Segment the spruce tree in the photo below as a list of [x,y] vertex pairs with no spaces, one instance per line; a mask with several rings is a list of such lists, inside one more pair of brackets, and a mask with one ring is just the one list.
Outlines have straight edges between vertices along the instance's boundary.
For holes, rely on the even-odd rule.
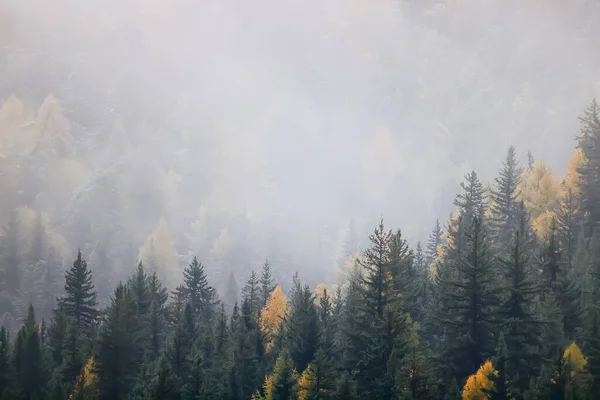
[[137,305],[138,311],[138,315],[141,317],[147,315],[152,300],[149,285],[149,278],[145,271],[141,261],[140,261],[133,274],[127,281],[127,285]]
[[437,258],[440,246],[444,245],[443,244],[443,232],[440,225],[439,220],[436,220],[434,227],[429,237],[427,245],[426,257],[427,265],[430,265]]
[[585,232],[585,236],[589,238],[593,237],[600,219],[600,174],[600,108],[594,99],[581,118],[581,132],[578,138],[578,146],[582,151],[584,159],[583,165],[577,171],[579,175],[580,205],[582,214],[585,218],[584,222],[586,227]]
[[261,275],[260,282],[260,293],[262,302],[262,306],[264,306],[269,298],[270,298],[272,293],[276,286],[273,280],[270,265],[268,259],[264,262]]
[[74,383],[75,379],[80,373],[85,361],[82,352],[83,348],[81,338],[75,321],[72,321],[68,326],[64,340],[62,354],[62,366],[61,368],[63,376],[63,380],[68,386]]
[[64,314],[61,305],[53,310],[53,316],[47,333],[49,346],[51,351],[52,359],[55,365],[61,365],[63,358],[63,349],[69,323],[68,317]]
[[195,256],[193,260],[190,264],[183,272],[185,292],[187,300],[189,301],[195,314],[205,323],[209,323],[213,319],[217,297],[215,289],[208,284],[207,277],[202,264],[200,264]]
[[491,219],[490,223],[491,231],[491,237],[495,248],[502,252],[509,247],[512,236],[518,228],[519,204],[518,200],[519,194],[518,187],[521,180],[522,171],[519,167],[514,146],[510,146],[505,160],[499,175],[495,180],[496,184],[491,193]]
[[258,277],[254,271],[251,271],[251,274],[247,282],[242,290],[242,296],[243,302],[242,304],[246,303],[249,308],[249,315],[256,315],[264,305],[267,301],[263,301],[263,295],[261,292],[261,288],[260,281]]
[[495,309],[499,301],[496,284],[495,263],[489,248],[489,243],[486,231],[479,217],[474,217],[470,228],[465,234],[468,252],[456,265],[456,273],[444,268],[438,276],[436,299],[437,308],[435,314],[438,319],[440,327],[445,331],[446,342],[440,355],[444,363],[451,366],[456,377],[461,381],[471,374],[475,372],[492,353],[494,348],[493,340],[494,318]]
[[273,371],[272,380],[272,387],[269,399],[272,400],[287,400],[295,398],[297,393],[297,381],[298,377],[290,354],[288,350],[284,348],[280,353],[278,357]]
[[62,311],[69,317],[73,318],[79,331],[86,334],[90,332],[97,319],[98,313],[96,306],[97,305],[95,288],[92,282],[92,277],[91,270],[88,269],[86,261],[82,257],[81,251],[78,251],[77,259],[74,262],[72,267],[66,272],[65,279],[65,296],[61,299]]
[[587,365],[594,381],[591,394],[594,396],[600,396],[600,246],[595,242],[592,248],[594,253],[587,274],[586,279],[588,282],[588,293],[586,293],[586,299],[584,309],[584,324],[581,336],[583,343],[583,349],[587,357]]
[[319,345],[319,329],[317,309],[315,303],[314,297],[307,285],[302,286],[300,282],[296,281],[290,296],[290,301],[291,311],[284,318],[285,342],[297,370],[304,370],[312,359]]
[[577,195],[574,193],[572,188],[567,187],[564,195],[560,201],[556,214],[556,232],[560,247],[561,252],[565,254],[567,263],[568,271],[572,271],[577,241],[579,233],[579,211]]
[[304,393],[303,398],[306,400],[333,400],[335,395],[336,386],[335,377],[335,372],[333,362],[323,350],[319,349],[316,353],[314,358],[308,366],[302,375],[305,379],[300,379],[299,391]]
[[119,283],[111,299],[106,312],[105,320],[100,329],[98,342],[97,361],[97,368],[100,379],[100,399],[109,399],[113,400],[126,399],[133,386],[142,358],[142,325],[139,321],[136,300],[125,284]]
[[345,371],[336,383],[336,391],[335,398],[338,400],[358,400],[359,398],[357,391],[357,385],[355,381],[350,378],[349,374]]
[[30,305],[28,311],[27,318],[24,325],[18,333],[15,343],[15,349],[13,357],[13,363],[16,373],[16,381],[20,397],[26,399],[41,399],[48,379],[43,358],[39,334],[39,327],[35,321],[34,307]]
[[154,373],[149,382],[145,382],[146,386],[144,400],[181,400],[181,392],[178,379],[174,376],[167,360],[163,356],[157,362]]
[[533,259],[534,243],[527,213],[522,203],[520,204],[519,229],[514,233],[508,256],[502,259],[500,265],[505,280],[504,289],[505,295],[503,301],[498,310],[500,325],[505,334],[507,350],[506,369],[513,376],[518,376],[515,386],[522,391],[526,388],[531,377],[535,375],[541,358],[540,350],[541,344],[539,340],[541,333],[542,323],[536,313],[536,306],[537,298],[541,288],[536,280]]
[[224,299],[227,309],[227,314],[230,314],[232,312],[234,304],[238,304],[238,295],[239,289],[234,275],[232,271],[230,271],[227,282],[226,290]]
[[12,370],[10,363],[10,345],[7,331],[3,326],[0,330],[0,398],[2,398],[2,395],[8,390],[11,385],[13,379]]

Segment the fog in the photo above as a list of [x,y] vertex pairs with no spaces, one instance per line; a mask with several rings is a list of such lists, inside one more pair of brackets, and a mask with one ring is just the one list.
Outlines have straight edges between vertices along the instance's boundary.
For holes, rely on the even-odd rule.
[[[79,247],[91,255],[101,242],[108,248],[126,246],[133,261],[111,266],[118,277],[129,273],[144,241],[164,217],[183,265],[195,253],[206,265],[220,288],[231,270],[240,282],[268,256],[281,280],[289,280],[294,270],[310,282],[336,282],[337,270],[353,234],[363,241],[382,215],[389,227],[400,228],[412,244],[426,239],[436,218],[446,222],[463,175],[474,168],[486,182],[494,178],[509,145],[514,144],[524,165],[527,151],[548,162],[557,174],[565,171],[579,126],[578,117],[600,89],[600,54],[596,48],[600,30],[600,3],[595,1],[529,0],[327,0],[211,0],[193,1],[123,0],[87,1],[1,0],[0,5],[0,95],[4,102],[12,94],[34,111],[52,94],[58,101],[73,141],[72,154],[92,172],[60,201],[39,190],[27,200],[14,200],[11,188],[2,188],[4,203],[14,206],[24,203],[48,211],[52,226],[65,237],[71,251]],[[102,179],[117,179],[128,197],[116,206]],[[87,223],[90,233],[80,234]]]

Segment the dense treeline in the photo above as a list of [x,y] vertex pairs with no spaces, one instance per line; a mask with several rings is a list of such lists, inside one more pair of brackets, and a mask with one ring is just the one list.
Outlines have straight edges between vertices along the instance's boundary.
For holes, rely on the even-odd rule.
[[0,329],[0,399],[359,399],[595,399],[600,397],[600,132],[600,108],[594,101],[584,113],[576,152],[564,180],[556,181],[545,164],[530,157],[527,167],[521,167],[511,146],[493,184],[485,186],[474,172],[467,174],[454,203],[457,209],[445,227],[437,221],[426,246],[410,247],[400,230],[387,230],[382,220],[369,237],[369,245],[351,258],[344,283],[338,286],[319,285],[314,291],[296,275],[287,294],[274,278],[274,267],[266,261],[261,271],[253,272],[240,290],[233,275],[223,285],[228,290],[220,297],[200,260],[194,257],[178,279],[163,264],[165,259],[143,258],[124,281],[116,283],[106,307],[99,306],[94,276],[81,251],[60,280],[61,271],[40,212],[33,215],[27,253],[21,251],[19,224],[7,224],[2,244],[0,278],[5,310],[21,322]]

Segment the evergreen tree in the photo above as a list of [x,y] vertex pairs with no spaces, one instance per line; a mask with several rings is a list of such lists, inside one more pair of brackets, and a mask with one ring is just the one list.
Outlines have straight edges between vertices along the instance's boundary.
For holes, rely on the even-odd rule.
[[61,306],[59,306],[53,310],[53,316],[47,333],[49,346],[51,351],[52,359],[55,365],[61,365],[63,360],[63,349],[68,327],[68,317],[65,315]]
[[16,372],[16,381],[20,397],[24,399],[42,399],[44,390],[47,382],[47,377],[40,344],[39,327],[35,322],[34,306],[30,305],[28,311],[27,318],[24,325],[18,333],[16,338],[13,359],[13,365]]
[[264,306],[274,290],[276,286],[273,280],[270,266],[268,258],[263,265],[260,281],[259,280],[260,286],[260,294],[262,302],[262,306]]
[[253,316],[257,314],[266,302],[262,300],[263,296],[261,292],[260,280],[254,271],[252,271],[250,277],[242,290],[243,305],[245,303],[249,307],[248,314]]
[[427,265],[431,265],[438,255],[440,247],[443,245],[443,233],[440,225],[439,220],[436,220],[434,227],[428,239],[426,257]]
[[1,396],[8,390],[11,385],[13,377],[12,374],[12,369],[10,363],[10,347],[7,330],[3,326],[0,330],[0,398],[4,398]]
[[74,383],[76,377],[79,375],[84,364],[84,356],[82,353],[83,348],[80,335],[75,321],[72,321],[68,326],[64,340],[62,354],[62,368],[63,379],[66,384],[70,385]]
[[168,299],[168,293],[166,288],[165,288],[155,272],[153,272],[148,278],[148,290],[150,295],[151,301],[154,301],[156,307],[163,309]]
[[141,261],[140,261],[132,276],[128,280],[127,285],[137,305],[138,313],[140,317],[147,315],[152,300],[149,285],[149,279],[145,271]]
[[294,363],[298,370],[304,370],[312,359],[319,345],[319,327],[317,310],[314,297],[307,285],[303,286],[297,280],[292,291],[290,299],[291,310],[284,318],[285,342]]
[[272,387],[270,395],[268,398],[271,400],[287,400],[295,398],[297,393],[297,381],[298,377],[290,353],[284,348],[279,355],[276,362],[272,377]]
[[589,238],[594,236],[598,222],[600,221],[600,190],[600,108],[594,99],[581,118],[581,132],[578,138],[578,146],[582,151],[584,159],[583,165],[577,171],[579,174],[580,208],[582,213],[585,217],[585,236]]
[[113,400],[126,399],[133,386],[142,357],[141,343],[142,339],[142,326],[139,320],[136,301],[131,292],[125,285],[119,283],[111,299],[106,312],[105,320],[99,331],[97,359],[97,368],[100,378],[100,399],[109,399]]
[[474,217],[470,229],[465,233],[468,251],[465,257],[460,260],[456,267],[456,273],[452,273],[443,271],[438,277],[436,300],[437,308],[435,314],[439,321],[440,327],[444,329],[446,340],[445,345],[440,356],[454,371],[455,376],[461,381],[476,371],[493,352],[493,331],[494,323],[493,318],[495,309],[499,301],[496,284],[495,264],[490,251],[486,232],[481,221],[478,217]]
[[594,383],[592,387],[592,396],[600,396],[600,248],[597,244],[593,247],[594,255],[587,272],[588,289],[587,298],[584,307],[584,322],[583,331],[581,337],[583,340],[583,348],[587,357],[589,371],[593,377]]
[[533,235],[530,231],[527,213],[522,203],[520,209],[519,228],[514,234],[508,257],[501,260],[502,272],[505,279],[505,289],[506,295],[499,309],[500,327],[504,330],[507,349],[506,369],[513,376],[518,376],[515,386],[522,391],[526,388],[529,383],[530,378],[536,374],[541,355],[539,351],[541,344],[539,340],[542,323],[536,315],[536,301],[541,288],[537,283],[534,275],[533,254]]
[[566,192],[560,202],[556,214],[556,232],[560,247],[561,252],[565,254],[567,263],[568,271],[572,271],[573,267],[573,261],[579,232],[578,201],[577,196],[570,187],[566,187]]
[[186,289],[184,285],[179,285],[171,294],[172,299],[171,303],[167,307],[167,319],[169,324],[171,328],[175,327],[178,325],[183,314],[184,308],[187,302]]
[[509,400],[514,399],[511,390],[511,382],[507,370],[508,352],[504,334],[501,332],[498,345],[495,356],[492,363],[496,373],[491,374],[489,378],[492,382],[492,390],[483,390],[490,400]]
[[167,360],[162,356],[158,361],[155,370],[151,379],[146,385],[144,400],[177,400],[181,399],[181,393],[179,385],[179,380],[173,374]]
[[343,373],[336,383],[336,393],[335,398],[338,400],[358,400],[359,398],[357,391],[357,386],[356,382],[351,379],[348,373]]
[[96,293],[92,280],[91,270],[88,269],[86,261],[82,257],[81,251],[78,251],[77,258],[70,269],[66,271],[65,296],[61,299],[62,311],[69,317],[73,318],[79,331],[83,333],[90,333],[92,326],[96,321],[98,313],[95,307],[97,306]]
[[186,378],[189,368],[188,356],[196,339],[196,327],[191,304],[187,303],[184,310],[183,316],[168,342],[166,350],[166,356],[171,366],[173,373],[182,379]]
[[205,273],[203,265],[199,263],[195,256],[192,262],[183,272],[185,292],[187,300],[189,301],[195,314],[203,321],[211,321],[215,311],[215,306],[217,301],[215,289],[208,284],[207,277]]
[[510,242],[513,234],[518,229],[519,207],[518,197],[519,193],[517,189],[521,180],[522,170],[519,168],[514,147],[510,146],[502,168],[497,178],[495,178],[496,184],[491,193],[491,218],[490,225],[494,248],[502,251],[510,246]]
[[358,363],[356,367],[356,374],[359,390],[372,398],[390,399],[394,396],[395,373],[406,350],[408,341],[413,333],[413,328],[409,315],[404,312],[401,297],[394,291],[391,270],[393,260],[390,245],[392,233],[384,230],[383,220],[370,237],[371,247],[364,251],[359,263],[364,273],[358,276],[356,287],[360,300],[357,312],[352,316],[354,328],[350,333],[350,352],[358,356]]
[[308,366],[301,376],[299,384],[300,397],[306,400],[333,400],[336,388],[335,381],[335,374],[333,362],[321,348],[316,353],[313,361]]

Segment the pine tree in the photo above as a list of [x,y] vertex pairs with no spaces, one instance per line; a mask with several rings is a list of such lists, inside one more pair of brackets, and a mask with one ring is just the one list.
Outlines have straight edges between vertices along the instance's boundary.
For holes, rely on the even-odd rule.
[[186,298],[190,303],[195,314],[203,321],[207,322],[211,321],[214,315],[217,298],[215,289],[208,284],[207,277],[204,271],[203,265],[199,263],[195,256],[193,261],[183,272]]
[[559,206],[556,212],[556,229],[561,251],[565,254],[568,268],[568,271],[572,271],[573,267],[573,260],[575,253],[576,245],[579,232],[578,214],[579,212],[577,196],[570,187],[567,187],[564,195],[559,204]]
[[52,359],[55,365],[61,365],[63,358],[63,349],[66,335],[69,324],[68,321],[68,317],[64,314],[61,305],[53,310],[53,316],[47,333],[49,346],[51,351]]
[[518,227],[519,204],[517,200],[519,196],[518,187],[521,180],[522,170],[519,168],[514,147],[510,146],[502,168],[497,178],[495,178],[496,184],[491,193],[491,235],[493,240],[494,248],[501,251],[509,247],[512,236]]
[[153,300],[158,308],[164,308],[165,305],[168,299],[168,293],[166,288],[165,288],[155,272],[153,272],[148,278],[148,289],[150,296],[152,302]]
[[295,398],[297,393],[297,381],[298,377],[290,354],[287,349],[283,349],[278,356],[272,376],[272,390],[268,398],[271,400],[287,400]]
[[262,306],[264,306],[271,295],[276,286],[273,281],[270,266],[268,258],[263,265],[260,281],[260,294],[262,302]]
[[16,382],[21,398],[28,399],[42,398],[43,391],[47,382],[47,377],[40,344],[39,331],[39,327],[35,322],[35,313],[32,305],[29,305],[27,318],[24,325],[18,333],[15,343],[15,349],[13,357],[13,363],[16,373]]
[[162,356],[158,361],[150,381],[146,383],[144,400],[177,400],[181,399],[180,387],[178,378],[174,376],[167,360]]
[[427,245],[426,259],[427,265],[431,265],[437,257],[439,252],[440,246],[443,246],[443,233],[440,225],[439,220],[436,220],[434,227],[429,237]]
[[147,315],[152,300],[149,285],[149,279],[144,269],[142,262],[140,261],[132,276],[128,280],[127,285],[137,305],[138,311],[138,315],[141,317]]
[[75,378],[79,375],[84,364],[84,355],[81,353],[83,348],[80,335],[75,321],[72,321],[68,326],[64,340],[62,354],[62,367],[63,381],[70,386],[74,382]]
[[577,171],[579,175],[580,205],[581,211],[585,218],[584,222],[586,227],[585,236],[589,238],[594,236],[596,230],[596,226],[600,220],[600,190],[600,108],[594,99],[581,118],[581,133],[577,138],[579,147],[583,154],[584,160],[583,164]]
[[193,310],[190,303],[186,303],[183,315],[178,325],[168,341],[166,351],[166,356],[170,364],[174,374],[178,376],[182,379],[185,379],[189,370],[189,364],[188,357],[197,336],[196,325],[194,319]]
[[64,313],[75,320],[78,330],[83,333],[90,333],[93,325],[96,321],[98,313],[95,307],[97,305],[95,288],[92,282],[92,276],[86,262],[82,257],[81,251],[78,251],[77,258],[70,269],[66,272],[65,295],[61,300],[62,308]]
[[310,400],[333,400],[336,388],[335,381],[335,372],[333,362],[321,348],[316,353],[313,361],[309,364],[299,380],[299,399]]
[[0,330],[0,398],[9,388],[12,382],[13,377],[12,374],[12,369],[10,363],[10,345],[6,329],[3,326]]
[[404,312],[401,297],[394,291],[391,270],[393,260],[390,245],[392,233],[384,230],[383,220],[370,237],[371,247],[364,251],[359,263],[364,273],[357,276],[356,289],[360,298],[357,311],[352,317],[354,328],[349,334],[351,344],[349,351],[359,357],[355,375],[361,392],[373,398],[390,399],[394,395],[395,373],[400,361],[406,352],[407,344],[414,332],[410,316]]
[[172,329],[178,325],[183,314],[184,308],[187,302],[187,293],[186,295],[187,288],[183,285],[178,285],[175,289],[171,294],[172,301],[168,304],[167,309],[167,319],[170,326]]
[[499,301],[496,285],[495,265],[490,251],[486,232],[480,219],[474,216],[470,229],[465,233],[468,251],[465,257],[456,264],[456,273],[446,272],[442,270],[438,277],[435,314],[439,321],[440,327],[445,330],[446,342],[441,355],[443,360],[453,368],[455,376],[460,380],[475,372],[493,352],[493,331],[494,323],[493,318],[495,309]]
[[508,257],[501,259],[502,272],[505,279],[505,285],[504,289],[507,294],[498,311],[501,329],[504,330],[507,349],[506,370],[513,376],[518,376],[515,386],[521,391],[525,389],[529,383],[530,378],[536,374],[541,355],[539,351],[541,344],[539,340],[542,323],[536,315],[536,301],[541,288],[537,283],[534,275],[533,254],[534,249],[533,234],[530,230],[528,217],[522,202],[520,207],[519,228],[514,234]]
[[[565,337],[572,339],[575,334],[575,330],[581,325],[581,310],[580,299],[581,291],[571,278],[571,270],[567,263],[563,262],[562,257],[563,252],[559,245],[557,221],[554,217],[551,221],[548,232],[543,244],[542,253],[540,264],[545,284],[550,287],[561,312],[561,329],[564,333]],[[544,292],[544,296],[551,295]]]
[[307,285],[303,286],[297,281],[296,281],[290,297],[290,311],[284,318],[285,339],[286,347],[288,348],[294,364],[298,370],[304,370],[312,359],[319,345],[319,327],[317,310],[314,297]]
[[250,277],[242,290],[242,294],[243,302],[242,304],[247,303],[249,310],[249,315],[256,315],[264,305],[267,302],[263,302],[262,297],[261,290],[260,281],[258,277],[254,271],[252,271]]
[[123,284],[119,283],[111,299],[106,312],[105,320],[99,331],[97,359],[97,368],[100,378],[100,399],[109,399],[113,400],[126,399],[134,383],[142,358],[141,344],[142,340],[142,326],[139,320],[136,302],[130,290]]

